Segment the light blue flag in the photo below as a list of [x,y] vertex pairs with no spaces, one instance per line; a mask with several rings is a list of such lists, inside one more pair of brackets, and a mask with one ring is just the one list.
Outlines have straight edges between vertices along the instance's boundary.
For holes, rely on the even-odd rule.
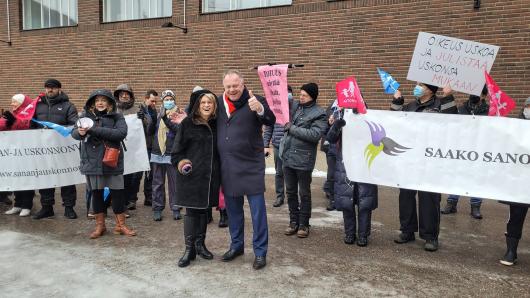
[[44,126],[52,129],[56,131],[64,137],[70,136],[73,129],[73,127],[65,127],[51,122],[45,121],[41,121],[34,119],[31,120],[33,121]]
[[103,196],[105,202],[107,201],[110,194],[110,189],[108,187],[104,187],[104,191]]
[[383,70],[379,68],[377,68],[379,74],[382,82],[385,94],[394,94],[398,89],[400,85],[396,80],[394,80],[392,76]]

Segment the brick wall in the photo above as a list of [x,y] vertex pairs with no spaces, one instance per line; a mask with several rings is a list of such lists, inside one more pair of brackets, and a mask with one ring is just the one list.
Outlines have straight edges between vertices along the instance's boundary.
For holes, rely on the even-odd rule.
[[[100,0],[79,0],[79,23],[77,27],[22,31],[20,1],[11,0],[10,5],[13,46],[0,43],[0,108],[6,108],[12,95],[20,91],[34,96],[42,90],[43,81],[50,76],[62,80],[64,89],[80,108],[91,90],[102,87],[111,89],[124,82],[130,83],[140,96],[148,88],[175,90],[180,101],[186,101],[194,85],[201,85],[218,93],[222,93],[221,76],[226,68],[242,69],[250,89],[261,90],[258,76],[249,67],[269,62],[306,64],[304,68],[290,70],[289,81],[296,89],[305,82],[312,81],[319,83],[321,104],[334,98],[334,83],[354,73],[371,108],[387,109],[391,96],[383,94],[375,67],[381,67],[390,72],[401,83],[404,94],[411,94],[414,83],[405,79],[418,32],[424,31],[501,46],[491,73],[500,86],[520,104],[530,95],[528,84],[530,77],[530,0],[500,1],[483,1],[480,10],[473,10],[473,1],[455,0],[425,1],[372,0],[356,1],[293,0],[293,5],[204,15],[200,14],[200,0],[187,1],[187,19],[189,30],[187,34],[176,28],[161,28],[161,24],[168,21],[178,24],[183,22],[182,11],[183,1],[173,1],[173,17],[156,19],[101,24]],[[0,7],[0,39],[6,39],[5,7]],[[458,94],[460,101],[468,95]]]

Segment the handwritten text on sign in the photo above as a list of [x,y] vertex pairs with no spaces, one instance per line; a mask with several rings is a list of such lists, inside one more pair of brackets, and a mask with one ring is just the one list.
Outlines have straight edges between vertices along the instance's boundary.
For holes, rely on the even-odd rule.
[[418,37],[407,77],[408,80],[417,81],[441,87],[448,85],[454,90],[470,94],[479,95],[485,83],[484,70],[489,73],[499,50],[498,46],[486,44],[428,33],[424,32],[420,32]]
[[281,65],[271,65],[273,66],[266,65],[258,67],[258,75],[259,75],[267,102],[270,108],[276,117],[276,123],[283,125],[289,121],[289,106],[288,101],[287,78],[288,64],[283,64]]

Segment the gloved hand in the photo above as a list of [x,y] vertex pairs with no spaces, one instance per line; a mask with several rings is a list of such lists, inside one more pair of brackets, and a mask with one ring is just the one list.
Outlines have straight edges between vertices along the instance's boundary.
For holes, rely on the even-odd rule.
[[7,127],[10,127],[15,123],[16,119],[14,115],[9,111],[4,111],[3,116],[6,120],[6,123]]
[[290,131],[288,130],[291,128],[292,124],[293,123],[289,122],[285,124],[284,127],[284,132]]
[[145,114],[143,110],[141,108],[137,113],[137,117],[142,120],[146,119],[145,118]]
[[336,120],[335,123],[335,124],[337,128],[341,128],[345,126],[346,125],[346,121],[345,120],[341,118],[341,119]]

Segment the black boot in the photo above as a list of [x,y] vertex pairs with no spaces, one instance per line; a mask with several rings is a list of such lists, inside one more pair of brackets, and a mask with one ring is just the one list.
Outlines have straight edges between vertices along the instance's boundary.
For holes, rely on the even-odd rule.
[[457,202],[455,201],[449,201],[448,199],[447,204],[444,209],[441,210],[441,213],[444,214],[449,214],[456,213],[457,211]]
[[186,215],[184,219],[184,228],[185,244],[186,248],[184,254],[180,259],[178,263],[178,267],[185,267],[189,265],[192,260],[195,260],[196,256],[195,243],[195,232],[197,228],[197,222],[196,218]]
[[220,219],[218,225],[221,229],[222,228],[228,227],[228,218],[226,209],[222,209],[218,212],[220,212]]
[[478,219],[482,219],[482,216],[480,210],[481,204],[472,204],[471,206],[471,210],[470,214],[473,218]]
[[76,219],[77,217],[77,215],[73,207],[69,206],[65,206],[64,215],[67,218],[72,219]]
[[33,217],[33,219],[40,219],[54,216],[54,211],[52,206],[42,206],[42,209],[36,213]]
[[205,214],[201,214],[199,218],[199,223],[197,236],[195,242],[195,248],[198,255],[203,258],[208,260],[213,259],[213,254],[209,251],[208,250],[205,245],[205,239],[207,228],[207,215]]
[[515,264],[517,260],[517,248],[519,240],[519,239],[506,236],[506,240],[507,250],[505,254],[501,260],[500,259],[500,263],[504,265],[511,266]]

